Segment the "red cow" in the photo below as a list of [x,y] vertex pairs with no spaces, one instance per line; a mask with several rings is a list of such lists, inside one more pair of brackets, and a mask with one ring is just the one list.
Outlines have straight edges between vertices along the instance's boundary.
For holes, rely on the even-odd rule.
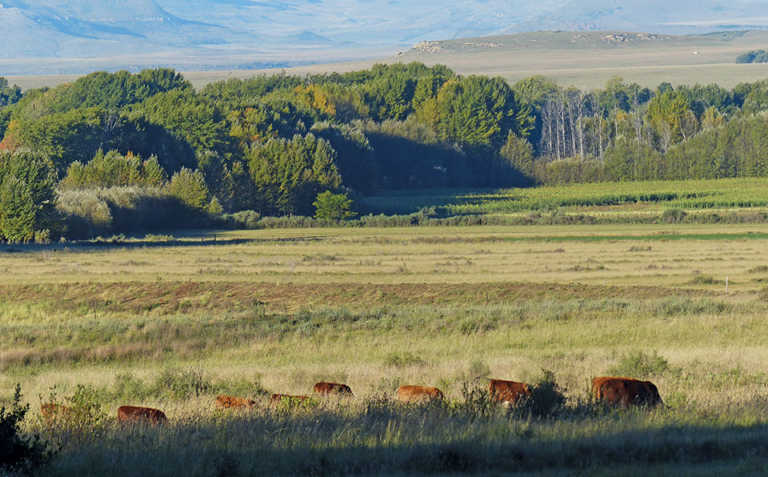
[[161,424],[165,424],[167,421],[167,417],[162,411],[155,409],[143,407],[129,406],[122,406],[118,408],[118,421],[123,422],[146,422],[154,425]]
[[592,382],[592,389],[594,396],[597,401],[613,405],[622,405],[623,407],[636,406],[646,406],[653,407],[663,403],[657,388],[652,382],[623,377],[595,377]]
[[348,385],[344,384],[336,383],[324,382],[320,382],[314,385],[314,392],[318,394],[324,395],[353,396],[351,389]]
[[256,401],[249,399],[229,396],[223,395],[219,395],[216,399],[217,406],[221,408],[252,408],[256,405]]
[[440,400],[444,400],[444,395],[438,388],[434,387],[422,386],[406,385],[398,388],[397,393],[397,399],[401,402],[409,403],[416,402],[426,402]]
[[489,386],[490,395],[492,400],[498,402],[508,405],[514,405],[521,399],[531,396],[531,390],[528,384],[520,382],[492,379]]

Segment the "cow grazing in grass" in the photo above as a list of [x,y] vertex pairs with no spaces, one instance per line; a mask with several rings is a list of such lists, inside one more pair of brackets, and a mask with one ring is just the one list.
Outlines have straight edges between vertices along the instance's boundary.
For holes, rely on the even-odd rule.
[[663,403],[657,388],[652,382],[623,377],[595,377],[592,382],[592,389],[595,399],[600,402],[613,405],[622,405],[623,407],[636,406],[643,406],[654,407]]
[[353,394],[350,387],[345,384],[325,382],[320,382],[314,385],[314,392],[321,395],[328,396],[332,395],[341,396],[346,396],[350,397],[354,395]]
[[73,410],[69,407],[63,405],[52,403],[41,404],[41,414],[43,418],[46,422],[51,423],[57,420],[63,419],[73,415]]
[[143,407],[129,406],[121,406],[118,409],[117,417],[119,422],[143,422],[155,425],[160,424],[165,424],[167,421],[167,417],[162,411],[155,409]]
[[256,401],[249,399],[223,395],[219,395],[221,396],[217,396],[216,401],[217,407],[222,408],[251,408],[256,405]]
[[272,394],[271,398],[271,402],[274,404],[279,403],[284,401],[295,402],[301,402],[309,400],[311,398],[308,396],[298,395],[276,394]]
[[490,380],[489,389],[490,396],[493,401],[508,405],[515,405],[520,400],[531,396],[531,390],[529,384],[518,382],[494,379]]
[[434,387],[422,386],[406,385],[398,388],[397,393],[397,397],[398,401],[406,403],[438,401],[444,399],[444,395],[438,388]]

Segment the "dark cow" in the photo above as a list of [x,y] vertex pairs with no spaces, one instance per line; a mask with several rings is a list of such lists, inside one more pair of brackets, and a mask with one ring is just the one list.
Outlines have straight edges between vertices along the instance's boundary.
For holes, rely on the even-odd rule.
[[531,396],[531,390],[529,384],[518,382],[494,379],[490,380],[489,391],[492,400],[507,405],[514,405],[521,399]]
[[663,403],[657,388],[652,382],[623,377],[595,377],[592,382],[592,389],[594,397],[597,401],[612,405],[622,405],[623,407],[636,406],[643,406],[654,407]]
[[438,388],[434,387],[422,386],[406,385],[398,388],[397,393],[397,397],[398,401],[406,403],[419,402],[427,402],[440,400],[444,400],[444,395]]
[[118,409],[117,417],[119,422],[143,422],[155,425],[167,423],[167,417],[162,411],[155,409],[143,407],[129,406],[121,406]]
[[351,389],[348,385],[344,384],[336,383],[324,382],[320,382],[314,385],[314,393],[327,396],[331,395],[344,396],[353,396]]
[[216,397],[216,403],[219,408],[252,408],[256,405],[256,401],[250,399],[221,395]]

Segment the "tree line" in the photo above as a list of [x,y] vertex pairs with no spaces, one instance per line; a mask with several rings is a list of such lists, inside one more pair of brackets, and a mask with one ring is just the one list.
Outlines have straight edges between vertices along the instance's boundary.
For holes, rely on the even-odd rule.
[[[143,227],[156,222],[181,226],[223,214],[250,211],[261,216],[312,215],[320,204],[348,204],[348,199],[394,189],[449,187],[510,187],[552,183],[622,180],[709,178],[768,174],[763,153],[768,124],[761,112],[768,110],[768,81],[740,85],[730,91],[716,85],[675,87],[665,83],[653,90],[615,78],[600,90],[588,91],[561,87],[543,77],[532,77],[511,85],[500,78],[458,75],[446,67],[413,63],[375,66],[362,72],[302,76],[276,75],[212,83],[198,91],[178,73],[169,69],[146,70],[136,74],[97,72],[60,87],[23,91],[0,80],[0,235],[6,240],[25,241],[65,234],[88,236],[132,210],[128,223]],[[147,214],[166,209],[167,217],[139,221],[141,206]],[[347,216],[345,212],[323,210],[322,215]]]

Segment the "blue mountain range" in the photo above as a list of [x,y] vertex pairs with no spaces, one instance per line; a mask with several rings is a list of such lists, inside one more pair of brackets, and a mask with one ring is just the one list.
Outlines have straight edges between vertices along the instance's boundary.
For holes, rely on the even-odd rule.
[[297,48],[347,49],[352,48],[390,48],[394,51],[424,40],[438,40],[540,30],[619,30],[676,33],[697,33],[714,30],[768,28],[768,4],[762,0],[467,0],[460,1],[440,0],[246,0],[0,0],[0,27],[5,40],[0,48],[0,59],[70,58],[111,57],[178,53],[193,57],[220,56],[229,52],[262,52],[272,61],[293,57]]

